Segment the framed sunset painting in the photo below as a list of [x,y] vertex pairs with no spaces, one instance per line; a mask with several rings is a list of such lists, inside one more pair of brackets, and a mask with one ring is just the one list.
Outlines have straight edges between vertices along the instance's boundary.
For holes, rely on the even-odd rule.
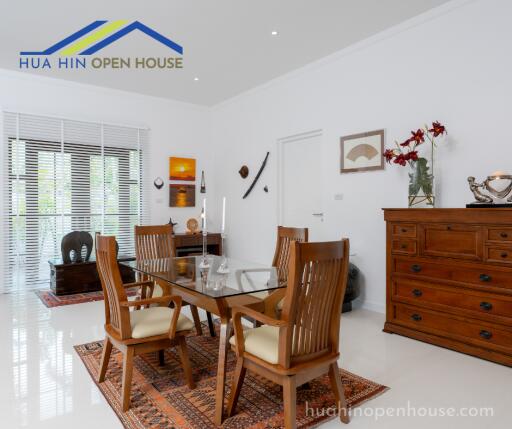
[[195,181],[196,171],[196,160],[192,158],[170,157],[169,160],[169,180],[190,181]]
[[169,184],[169,207],[195,207],[195,185],[181,184]]

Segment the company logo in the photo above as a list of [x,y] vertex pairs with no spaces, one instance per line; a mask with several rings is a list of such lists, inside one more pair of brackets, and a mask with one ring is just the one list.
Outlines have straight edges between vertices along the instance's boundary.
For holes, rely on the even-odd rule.
[[[40,51],[20,51],[19,65],[20,69],[49,69],[53,68],[66,69],[86,69],[89,65],[94,69],[104,69],[108,68],[115,69],[131,68],[140,69],[172,69],[183,68],[183,47],[175,42],[138,21],[134,21],[130,24],[125,20],[121,20],[109,22],[104,20],[97,20],[44,50]],[[108,57],[92,56],[134,30],[138,30],[181,56],[170,57]],[[52,57],[54,54],[58,54],[58,58]]]

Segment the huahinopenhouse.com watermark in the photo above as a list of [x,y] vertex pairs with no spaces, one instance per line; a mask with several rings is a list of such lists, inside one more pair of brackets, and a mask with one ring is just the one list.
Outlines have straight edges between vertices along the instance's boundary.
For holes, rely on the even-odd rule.
[[[378,420],[382,418],[391,417],[440,417],[444,418],[449,417],[494,417],[494,408],[490,407],[437,407],[415,406],[408,400],[405,406],[397,407],[357,407],[349,410],[347,414],[351,417],[370,417]],[[311,417],[340,417],[340,410],[336,407],[312,407],[306,400],[306,416]]]

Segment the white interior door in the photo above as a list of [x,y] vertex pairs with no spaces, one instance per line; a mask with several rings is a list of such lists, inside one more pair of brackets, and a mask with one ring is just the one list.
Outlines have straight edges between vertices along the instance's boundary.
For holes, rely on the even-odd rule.
[[309,228],[309,241],[322,241],[324,216],[322,205],[322,189],[323,185],[322,174],[322,136],[320,131],[309,133],[279,140],[280,150],[280,224],[284,226]]

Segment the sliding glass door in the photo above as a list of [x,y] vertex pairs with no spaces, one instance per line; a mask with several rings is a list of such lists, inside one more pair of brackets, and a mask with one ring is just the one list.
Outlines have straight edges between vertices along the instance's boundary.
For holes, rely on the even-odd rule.
[[[63,236],[71,231],[100,232],[117,237],[121,255],[133,255],[133,225],[144,223],[145,212],[143,202],[145,195],[142,183],[144,151],[146,132],[139,129],[70,121],[5,113],[4,125],[7,147],[4,153],[8,174],[4,194],[6,205],[4,212],[4,277],[10,289],[48,287],[49,275],[48,259],[60,258],[60,245]],[[28,123],[30,132],[22,133]]]

